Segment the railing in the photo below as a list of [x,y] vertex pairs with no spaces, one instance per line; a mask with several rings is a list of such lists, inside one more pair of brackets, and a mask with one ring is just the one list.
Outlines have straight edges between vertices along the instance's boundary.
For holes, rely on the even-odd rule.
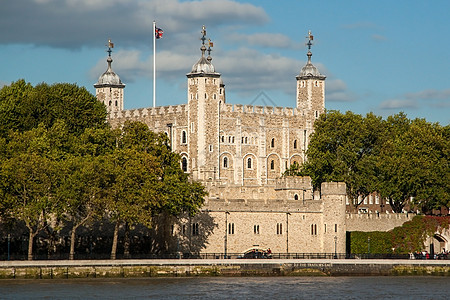
[[[197,254],[189,253],[170,253],[148,254],[131,254],[127,256],[123,254],[117,254],[115,259],[411,259],[410,255],[406,254],[366,254],[328,253],[273,253],[269,254],[260,252],[252,253],[227,253],[226,255],[223,253],[201,253]],[[93,253],[89,254],[74,254],[74,260],[110,260],[110,253],[104,253],[100,254]],[[65,253],[48,255],[40,254],[33,255],[33,260],[69,260],[69,254]],[[9,260],[27,260],[27,255],[23,254],[10,254]],[[0,260],[4,261],[8,260],[8,255],[0,254]],[[441,256],[437,255],[435,259],[450,259],[450,256]]]

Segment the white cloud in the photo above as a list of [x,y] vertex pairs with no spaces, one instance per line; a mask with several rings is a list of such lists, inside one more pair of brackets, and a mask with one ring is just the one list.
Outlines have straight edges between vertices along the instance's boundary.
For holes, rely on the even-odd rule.
[[251,4],[228,0],[206,0],[192,1],[170,0],[161,1],[157,0],[146,1],[136,0],[64,0],[60,1],[48,0],[24,0],[20,1],[4,1],[0,14],[0,44],[21,43],[40,45],[63,48],[79,48],[83,46],[92,46],[109,37],[126,45],[145,45],[151,41],[153,20],[157,20],[161,27],[171,35],[172,39],[183,39],[183,35],[194,30],[199,31],[200,26],[204,24],[210,27],[226,26],[237,23],[259,25],[268,21],[269,17],[262,8]]
[[385,41],[388,39],[385,36],[377,34],[373,34],[372,37],[373,40],[378,41]]
[[394,109],[399,110],[406,109],[417,108],[417,102],[413,100],[397,99],[389,99],[391,100],[387,100],[380,103],[379,108],[385,110],[390,109]]
[[405,94],[405,98],[409,99],[428,100],[438,99],[441,100],[450,100],[450,89],[441,90],[431,89],[421,91],[412,93],[407,93]]

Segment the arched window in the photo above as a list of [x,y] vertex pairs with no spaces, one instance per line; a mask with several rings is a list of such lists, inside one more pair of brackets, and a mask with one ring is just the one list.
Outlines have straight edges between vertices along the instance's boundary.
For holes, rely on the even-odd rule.
[[185,172],[187,172],[187,159],[188,158],[184,157],[182,159],[182,170]]
[[249,158],[247,160],[247,168],[250,169],[252,168],[252,160],[253,159]]
[[110,107],[112,105],[112,101],[110,99],[109,104]]
[[248,137],[245,137],[245,144],[248,144]]
[[299,197],[296,193],[294,196],[294,200],[299,200]]
[[182,133],[182,144],[186,144],[187,142],[187,135],[186,131],[183,130]]
[[115,106],[117,107],[118,106],[118,102],[116,100],[115,102]]
[[294,140],[293,148],[296,149],[297,149],[297,140]]
[[270,165],[270,169],[273,170],[274,170],[274,160],[271,160]]
[[271,143],[271,147],[274,148],[275,144],[275,140],[276,139],[272,138]]
[[226,157],[224,157],[223,162],[223,166],[224,168],[228,168],[228,158]]

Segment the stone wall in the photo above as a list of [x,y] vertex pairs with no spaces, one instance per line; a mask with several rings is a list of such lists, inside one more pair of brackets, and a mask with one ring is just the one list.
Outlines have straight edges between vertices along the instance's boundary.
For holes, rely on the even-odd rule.
[[409,213],[370,213],[364,214],[350,213],[346,213],[346,220],[347,231],[361,231],[365,232],[374,231],[388,231],[396,227],[400,226],[404,223],[411,220],[416,215]]

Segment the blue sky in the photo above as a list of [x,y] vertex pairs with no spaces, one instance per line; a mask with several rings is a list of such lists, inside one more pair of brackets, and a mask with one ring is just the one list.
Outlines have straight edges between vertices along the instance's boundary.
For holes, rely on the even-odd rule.
[[200,56],[200,33],[202,25],[207,26],[207,35],[214,42],[213,63],[225,83],[228,103],[295,107],[295,80],[306,60],[306,36],[309,29],[314,36],[312,61],[326,77],[326,108],[344,112],[349,110],[362,115],[373,112],[384,117],[403,111],[411,118],[424,118],[428,121],[448,125],[450,120],[450,23],[448,16],[450,1],[444,0],[427,1],[403,0],[353,1],[349,0],[333,1],[206,0],[192,1],[170,0],[16,0],[2,1],[0,12],[0,87],[22,78],[33,84],[63,82],[76,83],[95,93],[93,85],[106,69],[106,43],[109,38],[115,43],[113,68],[125,84],[125,109],[152,106],[152,21],[165,31],[162,39],[157,41],[157,106],[187,103],[186,75]]

